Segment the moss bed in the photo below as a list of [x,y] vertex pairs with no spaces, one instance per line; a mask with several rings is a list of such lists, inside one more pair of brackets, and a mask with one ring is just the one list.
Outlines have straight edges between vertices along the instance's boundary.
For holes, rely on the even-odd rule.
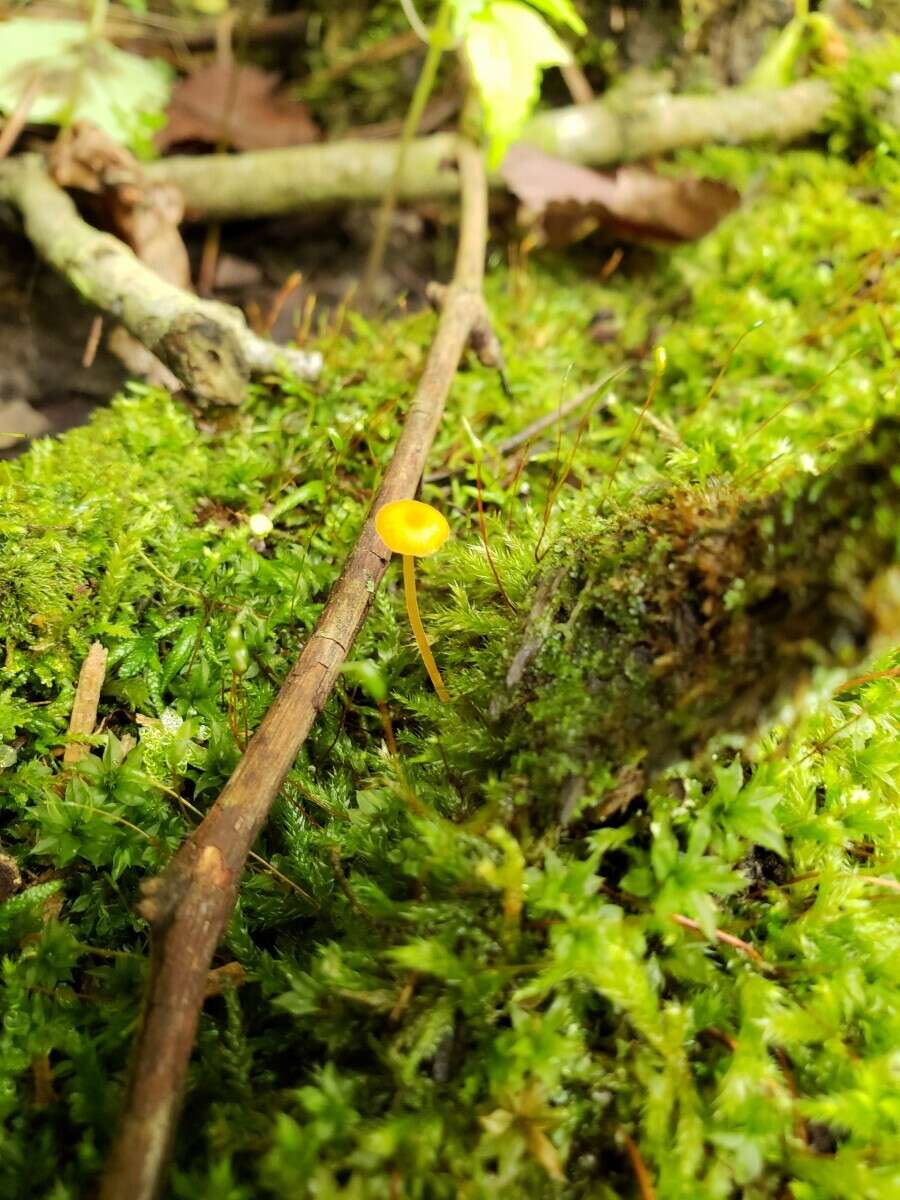
[[[900,809],[900,434],[896,371],[900,302],[896,174],[808,151],[772,155],[723,148],[681,160],[742,187],[745,204],[700,245],[633,257],[604,283],[587,248],[506,268],[495,253],[487,293],[508,357],[513,400],[474,362],[458,378],[423,496],[447,513],[455,539],[419,571],[420,605],[453,701],[438,703],[415,652],[394,567],[353,652],[386,679],[400,762],[388,755],[379,711],[350,670],[296,763],[248,871],[203,1015],[170,1193],[178,1199],[636,1197],[639,1157],[660,1199],[885,1200],[900,1193]],[[366,511],[435,323],[424,313],[376,325],[352,315],[320,332],[327,371],[316,386],[275,380],[221,420],[137,385],[82,427],[0,466],[0,627],[6,644],[0,688],[0,830],[11,894],[1,905],[0,1197],[75,1197],[91,1186],[109,1142],[140,1004],[148,944],[135,899],[216,795],[310,630]],[[67,773],[60,760],[79,667],[93,639],[111,651],[93,753]],[[597,400],[535,440],[525,461],[496,447],[585,386],[625,366]],[[634,429],[653,371],[652,346],[664,345],[668,366],[646,421]],[[232,676],[225,633],[239,623],[251,669]],[[508,598],[498,589],[478,525],[480,492],[492,561]],[[266,511],[273,532],[254,536],[247,519]]]

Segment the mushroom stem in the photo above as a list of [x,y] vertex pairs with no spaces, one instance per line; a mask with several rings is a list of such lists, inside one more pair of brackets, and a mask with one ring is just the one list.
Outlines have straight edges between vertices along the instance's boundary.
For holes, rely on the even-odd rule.
[[446,704],[449,700],[449,695],[429,645],[419,611],[416,591],[414,557],[410,555],[403,555],[404,591],[408,615],[423,662],[440,700]]

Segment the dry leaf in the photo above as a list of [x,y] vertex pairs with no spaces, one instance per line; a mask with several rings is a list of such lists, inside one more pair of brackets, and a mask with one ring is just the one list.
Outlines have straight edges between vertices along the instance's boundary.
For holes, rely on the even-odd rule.
[[625,166],[609,172],[601,172],[555,157],[527,144],[517,144],[510,149],[499,171],[507,185],[522,204],[525,223],[538,226],[546,242],[559,245],[574,242],[602,227],[630,240],[675,241],[694,240],[706,234],[739,203],[739,194],[726,184],[690,176],[666,177],[640,166]]
[[203,142],[214,146],[222,142],[240,151],[288,146],[311,142],[319,137],[319,129],[311,117],[307,106],[275,92],[278,81],[276,76],[252,66],[239,66],[233,63],[214,63],[188,75],[174,90],[168,109],[168,124],[156,137],[157,145],[164,150],[179,142]]
[[99,198],[106,219],[143,262],[162,278],[182,288],[190,288],[190,270],[187,252],[179,231],[184,208],[180,191],[171,184],[150,182],[145,177],[137,160],[99,128],[79,121],[57,139],[50,156],[49,166],[53,178],[62,187],[75,188]]

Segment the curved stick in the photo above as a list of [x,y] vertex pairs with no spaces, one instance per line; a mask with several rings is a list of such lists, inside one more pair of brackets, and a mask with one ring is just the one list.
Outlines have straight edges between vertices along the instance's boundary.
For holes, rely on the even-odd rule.
[[53,181],[37,156],[25,154],[0,165],[0,204],[7,203],[19,212],[24,229],[35,250],[71,284],[86,301],[123,324],[130,333],[165,364],[193,395],[208,403],[237,405],[243,401],[250,375],[271,372],[281,364],[302,378],[316,378],[322,366],[321,354],[264,341],[251,331],[239,309],[216,301],[203,300],[155,274],[119,239],[95,228],[82,219],[71,197]]

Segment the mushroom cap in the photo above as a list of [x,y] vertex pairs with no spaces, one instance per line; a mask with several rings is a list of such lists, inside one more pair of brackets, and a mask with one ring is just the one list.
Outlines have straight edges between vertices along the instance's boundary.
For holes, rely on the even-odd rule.
[[450,528],[444,516],[434,506],[415,500],[400,500],[384,505],[375,515],[375,528],[382,540],[393,553],[415,556],[428,556],[438,551],[450,534]]

